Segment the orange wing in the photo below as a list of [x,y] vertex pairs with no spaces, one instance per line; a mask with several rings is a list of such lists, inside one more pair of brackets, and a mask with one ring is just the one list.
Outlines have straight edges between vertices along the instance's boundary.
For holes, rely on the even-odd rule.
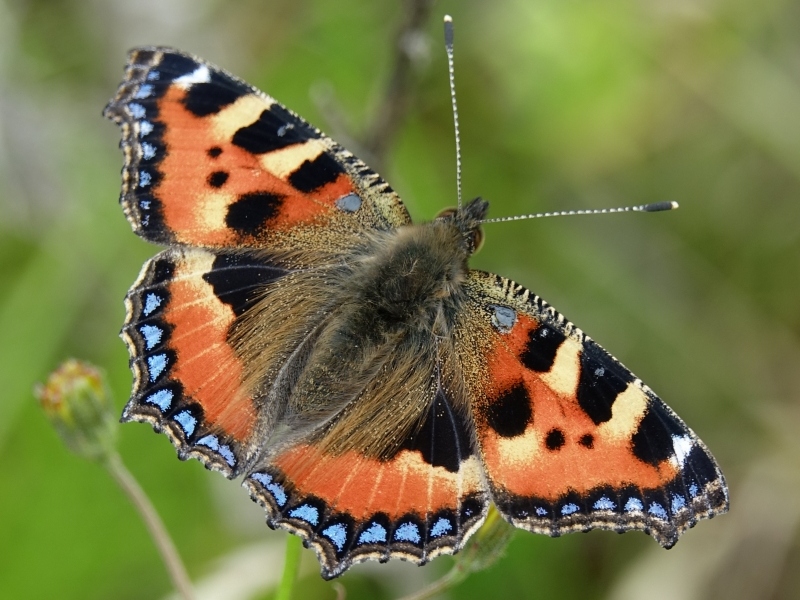
[[240,254],[226,254],[198,248],[169,248],[146,263],[126,299],[127,318],[121,334],[130,351],[134,382],[132,396],[123,413],[123,421],[136,420],[150,423],[158,430],[164,430],[179,450],[181,458],[194,457],[231,478],[241,471],[245,458],[251,453],[252,435],[259,423],[270,419],[242,387],[244,366],[228,341],[229,331],[236,319],[259,298],[264,287],[287,274],[287,269],[266,259]]
[[506,279],[473,270],[466,287],[469,298],[455,333],[458,353],[466,379],[480,452],[495,504],[505,517],[518,527],[555,536],[565,532],[598,528],[618,530],[642,529],[666,547],[671,547],[684,530],[729,508],[724,477],[703,443],[649,388],[587,336],[531,292]]
[[[360,447],[333,452],[325,443],[326,427],[299,441],[290,442],[269,454],[265,464],[246,476],[244,484],[250,491],[253,498],[267,509],[267,522],[302,536],[317,553],[321,563],[323,577],[330,579],[339,575],[355,563],[370,559],[382,561],[399,557],[422,565],[437,555],[455,553],[484,520],[488,506],[488,495],[468,421],[463,414],[463,398],[453,396],[454,392],[440,378],[441,369],[435,358],[420,356],[415,369],[425,373],[427,392],[421,394],[425,408],[416,427],[378,456]],[[386,399],[388,393],[383,385],[377,398],[360,398],[355,402]],[[411,389],[407,402],[420,402],[417,392]]]
[[390,229],[411,221],[405,208],[390,186],[358,159],[269,96],[200,59],[168,48],[142,48],[131,51],[124,79],[114,99],[106,106],[105,115],[118,123],[123,131],[122,146],[125,156],[121,202],[135,232],[152,242],[216,247],[244,247],[292,250],[300,245],[331,254],[353,245],[358,233],[366,229]]
[[[321,271],[364,239],[365,230],[388,230],[411,222],[407,211],[389,185],[354,156],[267,95],[199,58],[171,49],[154,47],[131,50],[123,81],[104,113],[121,126],[124,160],[121,204],[135,232],[149,241],[173,246],[146,263],[126,299],[127,316],[122,335],[129,348],[135,387],[122,419],[144,421],[167,433],[183,458],[194,457],[231,477],[243,471],[280,416],[281,404],[255,405],[254,370],[266,364],[244,361],[231,338],[247,309],[252,307],[271,289],[282,286],[284,302],[274,311],[280,320],[262,324],[271,331],[289,321],[301,333],[300,321],[319,318],[315,305],[291,312],[292,299],[318,295],[285,276],[302,268]],[[270,355],[272,364],[286,359],[302,341],[286,335]],[[259,329],[249,335],[272,340]],[[313,276],[304,282],[314,287]]]

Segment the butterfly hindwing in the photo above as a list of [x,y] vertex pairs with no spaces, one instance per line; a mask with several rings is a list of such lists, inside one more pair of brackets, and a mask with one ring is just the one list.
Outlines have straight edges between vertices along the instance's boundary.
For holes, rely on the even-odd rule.
[[131,50],[125,78],[104,114],[122,126],[125,161],[121,202],[135,231],[147,240],[164,244],[178,243],[211,247],[262,247],[291,249],[301,245],[330,254],[351,245],[354,234],[364,229],[388,229],[410,222],[407,211],[389,185],[354,156],[266,94],[197,57],[167,48],[151,47]]
[[127,315],[122,335],[129,349],[134,377],[133,392],[122,419],[144,421],[168,433],[182,458],[194,457],[229,476],[239,473],[245,448],[256,426],[258,409],[249,393],[242,385],[244,367],[229,341],[230,328],[239,316],[255,303],[263,289],[288,274],[288,269],[261,256],[201,249],[173,247],[164,251],[146,263],[126,299]]
[[[265,464],[246,476],[244,484],[250,490],[252,497],[266,508],[269,526],[283,528],[302,536],[319,555],[324,578],[336,577],[354,563],[370,559],[382,561],[399,557],[422,565],[437,555],[455,553],[484,520],[489,501],[470,430],[469,420],[463,415],[464,402],[449,386],[443,385],[439,367],[421,378],[428,390],[416,390],[407,383],[397,387],[413,391],[402,401],[420,406],[418,419],[406,433],[398,436],[403,430],[381,373],[367,392],[358,398],[359,405],[371,405],[372,438],[380,444],[379,448],[359,437],[358,422],[345,407],[337,421],[300,441],[291,442],[271,455]],[[416,369],[426,372],[434,361],[420,356]],[[382,373],[396,379],[397,372],[389,368]],[[345,437],[349,430],[356,438],[355,443]],[[411,373],[406,381],[415,380]]]
[[455,336],[472,402],[477,438],[493,500],[505,518],[520,528],[551,535],[594,528],[647,531],[665,547],[672,547],[681,533],[699,520],[727,511],[728,499],[724,479],[712,456],[693,432],[649,388],[587,336],[531,292],[504,278],[472,270],[465,288],[468,298]]

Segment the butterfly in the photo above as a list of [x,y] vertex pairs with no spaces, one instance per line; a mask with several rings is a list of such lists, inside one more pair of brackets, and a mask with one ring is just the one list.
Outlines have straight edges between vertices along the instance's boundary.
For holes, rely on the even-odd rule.
[[318,554],[323,578],[336,578],[358,561],[400,558],[421,564],[436,556],[457,552],[484,521],[490,502],[515,527],[552,536],[591,529],[644,530],[668,549],[688,527],[728,510],[728,494],[723,474],[704,444],[648,386],[538,296],[507,278],[467,267],[480,242],[488,203],[479,197],[424,224],[414,224],[399,197],[385,181],[351,153],[266,94],[201,59],[170,48],[146,47],[131,50],[123,81],[104,113],[122,128],[122,209],[136,234],[166,248],[145,264],[125,300],[127,314],[121,335],[128,347],[135,383],[121,420],[146,422],[170,438],[181,459],[194,458],[230,478],[241,477],[252,498],[266,509],[267,523],[298,535]]

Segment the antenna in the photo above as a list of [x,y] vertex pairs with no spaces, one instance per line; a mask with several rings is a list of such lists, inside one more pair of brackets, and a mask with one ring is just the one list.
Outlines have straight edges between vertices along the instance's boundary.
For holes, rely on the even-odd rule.
[[[486,219],[479,221],[480,224],[496,223],[557,216],[593,215],[629,212],[657,212],[678,209],[678,203],[673,201],[663,201],[643,205],[598,209],[584,209],[541,213]],[[444,29],[445,49],[447,54],[450,90],[455,132],[456,157],[457,197],[457,206],[460,211],[462,204],[462,173],[460,135],[455,86],[454,63],[454,29],[453,20],[450,15],[444,15]]]
[[563,216],[588,215],[609,214],[627,212],[657,212],[677,209],[679,206],[677,202],[671,201],[663,201],[649,204],[623,207],[599,209],[586,209],[565,211],[549,212],[516,216],[493,218],[479,221],[482,224],[513,221],[546,217]]
[[457,203],[458,210],[462,208],[461,155],[459,126],[455,87],[454,72],[454,52],[453,47],[454,33],[453,21],[451,15],[444,15],[444,27],[445,47],[448,61],[449,81],[454,122],[456,150]]

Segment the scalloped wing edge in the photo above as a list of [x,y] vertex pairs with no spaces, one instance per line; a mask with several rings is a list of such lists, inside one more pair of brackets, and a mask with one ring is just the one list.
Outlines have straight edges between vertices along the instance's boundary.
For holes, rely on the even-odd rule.
[[[463,518],[466,503],[470,506],[467,520],[459,521],[456,535],[434,535],[442,517],[437,514],[427,515],[426,522],[406,516],[393,520],[379,513],[359,522],[344,514],[333,511],[322,501],[312,497],[299,495],[279,482],[274,475],[265,470],[246,475],[242,484],[249,492],[252,500],[265,508],[267,525],[273,529],[280,528],[302,538],[304,547],[313,549],[320,563],[322,577],[327,580],[340,576],[353,565],[371,560],[383,563],[394,557],[421,566],[438,556],[457,553],[485,521],[489,506],[488,495],[485,491],[481,497],[469,497],[459,507]],[[419,542],[414,543],[414,535],[419,536]],[[382,537],[384,543],[377,543]]]

